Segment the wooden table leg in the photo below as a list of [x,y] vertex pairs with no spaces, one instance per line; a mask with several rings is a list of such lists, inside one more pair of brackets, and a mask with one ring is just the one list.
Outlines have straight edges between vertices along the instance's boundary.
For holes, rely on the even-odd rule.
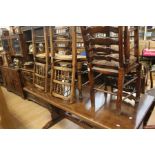
[[51,116],[51,120],[44,125],[43,129],[47,129],[51,127],[60,121],[64,118],[65,118],[64,111],[61,110],[55,107],[53,107],[51,111],[50,109]]
[[49,104],[46,102],[45,102],[39,98],[38,98],[31,94],[27,92],[26,95],[27,99],[32,101],[38,104],[43,107],[44,107],[50,112],[51,116],[51,120],[46,123],[43,127],[43,129],[47,129],[54,125],[60,121],[64,118],[64,111],[61,110],[55,107],[50,104]]

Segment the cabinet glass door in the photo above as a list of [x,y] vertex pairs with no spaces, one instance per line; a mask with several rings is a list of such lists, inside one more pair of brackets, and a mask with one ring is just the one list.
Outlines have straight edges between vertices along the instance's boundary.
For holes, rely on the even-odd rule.
[[13,50],[15,55],[21,55],[21,51],[19,39],[17,38],[13,38],[12,40],[12,44]]
[[3,50],[6,52],[9,52],[9,44],[7,39],[3,40],[2,41]]

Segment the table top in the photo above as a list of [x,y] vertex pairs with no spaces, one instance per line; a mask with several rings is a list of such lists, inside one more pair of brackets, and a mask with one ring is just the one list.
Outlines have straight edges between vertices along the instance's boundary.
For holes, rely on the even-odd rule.
[[51,94],[40,91],[33,87],[28,86],[24,88],[25,91],[32,94],[33,95],[44,100],[50,104],[58,108],[68,112],[75,115],[80,118],[80,119],[89,123],[90,124],[99,128],[105,128],[124,129],[128,129],[139,128],[145,117],[150,108],[153,103],[154,97],[149,95],[142,95],[139,104],[135,107],[130,104],[123,103],[121,113],[118,114],[114,101],[114,100],[109,99],[112,97],[108,97],[106,100],[104,95],[101,91],[96,93],[95,104],[96,102],[95,107],[92,107],[91,105],[88,86],[87,88],[86,86],[83,91],[83,100],[81,101],[77,99],[74,103],[71,104],[61,99],[51,96]]

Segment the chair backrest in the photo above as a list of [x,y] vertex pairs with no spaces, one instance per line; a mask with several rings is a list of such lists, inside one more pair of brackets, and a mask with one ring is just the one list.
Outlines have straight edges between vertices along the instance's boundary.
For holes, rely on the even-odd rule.
[[53,33],[53,50],[52,53],[53,51],[55,56],[55,54],[66,55],[70,55],[71,53],[71,41],[70,43],[71,35],[70,28],[66,26],[56,26],[55,28],[54,26]]
[[125,26],[124,29],[124,51],[125,61],[125,65],[128,65],[129,64],[131,59],[133,60],[134,58],[135,62],[139,62],[139,33],[138,26]]
[[[89,62],[97,61],[101,60],[105,62],[104,65],[100,65],[100,63],[96,64],[97,65],[101,67],[113,68],[115,69],[119,67],[117,66],[123,66],[124,59],[123,54],[123,27],[119,26],[120,27],[104,26],[96,26],[92,27],[81,27],[83,38],[87,55],[88,61]],[[113,65],[113,64],[117,64],[118,65]]]
[[45,88],[46,86],[45,85],[45,81],[46,79],[45,74],[46,70],[44,69],[46,69],[46,65],[38,62],[35,62],[34,71],[34,79],[33,77],[34,81],[34,85],[38,88],[42,90],[43,90],[47,89]]
[[[125,26],[111,27],[113,26],[96,26],[92,27],[81,27],[83,37],[86,51],[87,53],[88,62],[93,62],[94,60],[96,61],[95,65],[97,65],[101,67],[112,68],[116,69],[119,67],[125,67],[130,64],[134,62],[138,62],[139,52],[139,41],[138,26],[131,27]],[[104,63],[99,63],[101,59]]]
[[[69,100],[72,102],[75,95],[75,79],[76,65],[77,59],[76,54],[77,56],[76,45],[76,31],[75,27],[70,27],[64,26],[62,27],[55,27],[52,29],[51,42],[52,47],[53,51],[52,50],[51,67],[51,86],[50,91],[53,96],[61,98],[65,100]],[[67,57],[70,56],[72,57]]]

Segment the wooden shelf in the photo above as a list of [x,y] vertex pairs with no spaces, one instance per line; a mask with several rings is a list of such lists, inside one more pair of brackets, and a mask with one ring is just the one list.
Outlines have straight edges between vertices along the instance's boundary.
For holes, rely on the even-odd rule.
[[14,54],[11,56],[19,57],[23,57],[23,55],[21,54]]
[[32,26],[33,29],[43,29],[43,26]]
[[28,40],[30,41],[26,41],[26,43],[32,43],[32,40]]
[[35,44],[42,43],[43,43],[44,45],[45,41],[35,41]]
[[21,68],[21,70],[29,72],[34,72],[34,70],[32,69]]
[[65,40],[61,39],[63,40],[54,40],[52,41],[59,42],[71,42],[71,40],[69,40],[63,39]]
[[37,38],[43,38],[45,36],[35,36],[35,38],[39,37]]
[[56,36],[60,37],[65,36],[63,37],[68,37],[70,35],[65,33],[61,33],[59,34],[54,34],[54,36],[58,37]]

